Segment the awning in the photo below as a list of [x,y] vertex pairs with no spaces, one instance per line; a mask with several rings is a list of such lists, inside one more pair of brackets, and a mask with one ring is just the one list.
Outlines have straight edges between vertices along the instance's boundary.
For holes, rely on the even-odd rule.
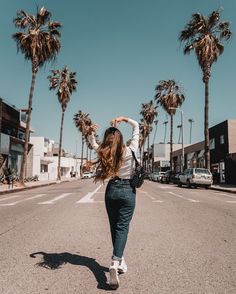
[[198,155],[198,158],[203,158],[205,153],[205,150],[201,150]]
[[190,152],[192,153],[187,154],[187,160],[192,160],[193,156],[194,158],[195,152]]
[[47,158],[41,158],[40,160],[40,164],[47,165],[51,163],[53,163],[53,161]]

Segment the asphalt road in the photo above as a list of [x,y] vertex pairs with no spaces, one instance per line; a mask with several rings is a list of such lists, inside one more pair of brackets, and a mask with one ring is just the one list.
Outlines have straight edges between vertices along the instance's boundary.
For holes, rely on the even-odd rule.
[[[57,294],[80,294],[111,293],[106,284],[112,248],[110,238],[108,222],[103,201],[105,185],[93,184],[92,180],[82,180],[29,190],[22,192],[0,196],[0,294],[40,294],[44,293]],[[236,294],[236,195],[211,190],[179,188],[175,186],[156,183],[147,181],[137,193],[137,205],[134,217],[132,221],[129,238],[125,253],[125,257],[128,265],[128,272],[120,277],[121,287],[115,292],[125,294],[176,294]]]

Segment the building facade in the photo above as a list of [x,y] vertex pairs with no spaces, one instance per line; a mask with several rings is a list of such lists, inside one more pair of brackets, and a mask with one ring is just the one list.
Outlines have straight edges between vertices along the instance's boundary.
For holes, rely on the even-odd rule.
[[[236,120],[227,120],[209,128],[210,150],[210,164],[214,182],[217,183],[236,184]],[[185,160],[184,162],[185,168],[198,167],[205,167],[204,150],[204,141],[198,143],[191,145],[185,148]],[[180,149],[173,152],[173,159],[176,172],[179,171],[179,164],[181,155],[181,151]]]
[[[152,161],[153,171],[165,171],[169,169],[170,165],[170,144],[158,143],[157,144],[153,144],[151,147],[151,151]],[[176,149],[177,151],[183,145],[179,144],[173,144],[173,153]],[[187,146],[189,145],[184,145]]]
[[[39,180],[53,180],[57,179],[58,157],[58,144],[51,140],[44,137],[31,137],[31,142],[33,145],[33,174],[39,176]],[[68,179],[72,175],[79,176],[80,164],[80,160],[71,155],[67,153],[62,149],[61,158],[61,176]]]
[[[6,101],[0,98],[0,174],[2,174],[4,167],[8,167],[12,169],[15,173],[19,175],[20,171],[21,163],[23,157],[25,138],[25,131],[26,127],[25,122],[21,120],[21,111]],[[33,157],[32,150],[32,144],[29,144],[28,149],[28,153],[26,169],[26,177],[31,176],[32,174],[33,163],[32,161]]]

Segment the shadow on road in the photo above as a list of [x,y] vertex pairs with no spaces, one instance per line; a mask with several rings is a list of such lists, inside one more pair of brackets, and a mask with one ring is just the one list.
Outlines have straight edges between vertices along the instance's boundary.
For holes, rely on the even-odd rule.
[[44,268],[53,270],[61,268],[62,265],[68,263],[75,265],[85,266],[89,268],[94,275],[98,283],[97,288],[106,290],[110,290],[108,285],[107,283],[107,279],[105,274],[109,269],[106,267],[101,266],[97,261],[93,258],[88,257],[75,254],[67,253],[69,252],[57,253],[36,252],[31,254],[30,253],[30,257],[35,258],[37,254],[38,255],[42,255],[42,261],[37,263],[36,262],[36,266],[44,267]]

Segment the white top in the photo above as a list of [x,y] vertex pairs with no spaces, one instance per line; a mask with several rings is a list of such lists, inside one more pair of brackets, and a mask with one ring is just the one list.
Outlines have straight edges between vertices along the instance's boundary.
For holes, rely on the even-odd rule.
[[[139,143],[139,126],[138,122],[135,121],[129,118],[128,117],[128,122],[133,128],[133,132],[131,140],[129,147],[126,146],[124,152],[124,160],[120,168],[117,176],[123,179],[130,179],[132,175],[133,171],[134,161],[131,150],[132,150],[136,153],[138,149]],[[92,135],[88,136],[88,139],[93,149],[97,150],[99,146],[96,142],[94,135],[93,133]]]

